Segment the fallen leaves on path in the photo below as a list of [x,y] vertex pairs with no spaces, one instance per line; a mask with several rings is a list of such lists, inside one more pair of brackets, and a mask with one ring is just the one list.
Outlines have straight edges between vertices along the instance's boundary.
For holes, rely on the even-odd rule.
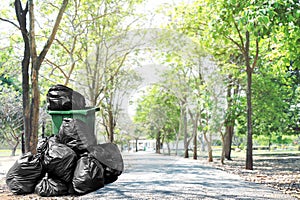
[[280,155],[282,156],[254,156],[254,170],[245,170],[245,159],[238,158],[234,158],[233,161],[226,161],[223,166],[217,159],[212,164],[212,165],[226,171],[230,173],[236,174],[248,181],[266,185],[274,188],[299,199],[300,199],[300,156]]

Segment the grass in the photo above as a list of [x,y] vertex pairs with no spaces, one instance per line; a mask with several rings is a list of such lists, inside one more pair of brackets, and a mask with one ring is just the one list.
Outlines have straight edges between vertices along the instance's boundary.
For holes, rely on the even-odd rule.
[[[279,156],[277,157],[284,156],[300,156],[300,151],[287,149],[285,150],[270,150],[272,151],[266,150],[253,150],[253,156]],[[231,152],[231,156],[233,159],[236,158],[246,158],[246,150],[242,150],[238,152],[233,150]],[[217,158],[216,159],[220,158],[221,154],[221,149],[213,149],[213,158]],[[199,152],[198,150],[198,154],[197,152],[199,158],[206,158],[208,157],[208,153],[206,152]],[[182,157],[184,155],[184,151],[183,150],[179,150],[177,155]],[[189,153],[189,157],[193,157],[193,153],[190,149]],[[175,155],[175,150],[173,151],[171,151],[171,155]],[[165,151],[164,154],[167,154],[167,151]]]
[[[292,150],[270,150],[272,151],[266,150],[253,150],[253,156],[287,156],[300,155],[300,151]],[[234,158],[245,158],[246,156],[246,150],[243,150],[239,152],[233,151],[231,151],[231,157]],[[214,151],[213,154],[214,157],[220,157],[221,153],[221,151]]]
[[[0,157],[4,157],[11,156],[11,150],[9,149],[0,149]],[[21,155],[21,151],[22,150],[18,149],[16,151],[16,156],[20,156]]]

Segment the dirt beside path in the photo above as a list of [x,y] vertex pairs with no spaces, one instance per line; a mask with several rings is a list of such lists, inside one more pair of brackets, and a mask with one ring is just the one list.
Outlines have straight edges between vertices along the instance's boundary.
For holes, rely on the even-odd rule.
[[211,165],[230,173],[240,175],[244,180],[266,185],[270,187],[274,188],[299,199],[300,199],[300,155],[283,154],[279,156],[266,155],[254,156],[254,170],[245,170],[245,159],[238,158],[234,158],[233,161],[226,161],[224,166],[220,164],[219,160],[215,160]]

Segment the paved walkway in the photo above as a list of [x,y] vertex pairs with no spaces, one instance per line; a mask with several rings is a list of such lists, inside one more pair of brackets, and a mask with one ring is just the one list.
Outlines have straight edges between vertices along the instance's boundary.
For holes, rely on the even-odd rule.
[[226,172],[216,169],[209,166],[201,165],[199,161],[174,157],[158,155],[153,153],[140,152],[136,153],[128,153],[124,154],[125,172],[121,175],[117,181],[95,192],[83,196],[78,199],[89,199],[151,199],[166,200],[171,199],[178,200],[183,199],[232,200],[291,200],[295,198],[268,187],[261,185],[244,181],[239,176],[226,173]]

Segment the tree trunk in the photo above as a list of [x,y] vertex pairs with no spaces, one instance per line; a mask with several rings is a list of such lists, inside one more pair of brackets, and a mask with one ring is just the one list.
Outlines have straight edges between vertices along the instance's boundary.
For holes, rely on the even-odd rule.
[[234,89],[234,91],[232,91],[234,83],[234,81],[231,74],[229,76],[228,74],[228,79],[229,83],[227,87],[227,105],[228,103],[227,111],[230,113],[227,117],[225,121],[225,134],[223,138],[222,139],[222,147],[223,153],[222,155],[228,160],[232,160],[231,157],[231,152],[232,140],[234,132],[234,128],[235,116],[233,116],[231,111],[233,104],[233,99],[234,95],[236,95],[238,91],[237,89]]
[[109,123],[108,126],[109,128],[108,127],[109,133],[109,140],[112,144],[114,141],[114,126],[115,126],[113,113],[111,109],[108,111],[109,116],[108,114],[109,120],[108,118]]
[[29,152],[30,150],[30,132],[31,134],[30,125],[30,108],[29,87],[29,73],[30,55],[29,36],[28,38],[27,22],[28,4],[27,2],[26,7],[27,8],[23,9],[20,0],[15,0],[15,3],[14,1],[16,15],[18,22],[19,23],[22,36],[24,43],[24,49],[22,63],[22,90],[23,112],[23,123],[25,142],[25,147],[24,145],[25,152]]
[[226,125],[226,127],[224,139],[223,143],[224,153],[224,157],[228,160],[232,160],[231,157],[231,152],[232,140],[234,132],[234,126],[232,125]]
[[169,142],[165,143],[167,144],[168,153],[169,157],[171,155],[171,151]]
[[165,137],[167,133],[167,131],[165,130],[163,130],[164,134],[163,134],[161,139],[161,143],[160,146],[161,144],[161,149],[163,149],[163,146],[165,141]]
[[193,159],[197,160],[197,129],[194,135],[193,144]]
[[208,162],[213,162],[213,156],[212,152],[214,152],[212,150],[211,143],[208,143]]
[[210,139],[207,138],[207,133],[205,132],[203,133],[204,137],[205,141],[206,141],[208,153],[208,162],[213,162],[213,158],[212,149],[211,143],[212,139],[212,135],[210,133],[210,138],[209,136]]
[[156,137],[156,153],[160,154],[161,142],[160,141],[161,137],[161,133],[159,130]]
[[21,139],[21,150],[23,156],[25,153],[25,145],[24,132],[22,132]]
[[[232,160],[231,157],[231,151],[232,141],[234,133],[235,121],[235,116],[231,116],[226,123],[226,127],[225,138],[224,145],[225,143],[225,149],[224,151],[225,155],[224,155],[227,160]],[[227,92],[230,92],[227,96],[229,99],[228,103],[228,107],[231,108],[233,103],[233,97],[238,94],[239,89],[239,85],[237,84],[234,89],[233,94],[232,96],[231,93],[232,86],[231,88],[230,86],[230,91]]]
[[19,144],[19,138],[17,142],[12,148],[11,156],[15,156],[16,154],[16,150]]
[[138,152],[138,138],[135,139],[135,144],[136,150],[134,151]]
[[189,158],[189,151],[188,146],[189,146],[188,142],[188,138],[187,123],[187,118],[186,103],[186,98],[185,101],[184,100],[182,110],[183,126],[184,138],[184,158]]
[[246,169],[253,170],[253,151],[252,128],[252,94],[251,96],[252,90],[252,74],[253,70],[250,65],[249,48],[249,46],[250,38],[248,30],[246,33],[246,41],[245,48],[246,46],[245,59],[247,71],[247,89],[246,93],[247,99],[247,129],[248,133],[247,138],[247,144],[246,163]]
[[225,152],[227,145],[226,147],[225,142],[226,132],[224,136],[221,132],[222,147],[221,158],[221,164],[224,164],[225,156]]
[[39,113],[40,97],[40,93],[38,85],[38,77],[39,75],[38,70],[38,66],[33,66],[32,79],[32,96],[31,115],[31,128],[30,147],[30,152],[33,152],[31,153],[36,154],[36,150],[38,139],[39,118]]
[[193,121],[193,137],[194,135],[193,140],[193,159],[197,160],[197,142],[198,134],[197,136],[198,128],[198,122],[200,114],[201,113],[197,113],[194,120]]

